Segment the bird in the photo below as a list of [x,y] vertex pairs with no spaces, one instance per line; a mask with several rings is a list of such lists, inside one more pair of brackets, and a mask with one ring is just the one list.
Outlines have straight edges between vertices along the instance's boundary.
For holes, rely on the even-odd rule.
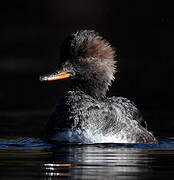
[[46,125],[45,136],[47,141],[88,144],[101,143],[131,143],[154,144],[158,144],[157,140],[154,136],[152,132],[148,131],[146,124],[141,113],[133,102],[123,97],[107,97],[106,94],[114,79],[117,67],[116,64],[117,63],[115,50],[107,40],[94,30],[77,30],[77,31],[69,35],[63,42],[60,48],[60,62],[58,68],[52,73],[40,76],[40,81],[50,81],[68,78],[70,78],[72,84],[70,88],[57,103],[55,108],[49,120]]

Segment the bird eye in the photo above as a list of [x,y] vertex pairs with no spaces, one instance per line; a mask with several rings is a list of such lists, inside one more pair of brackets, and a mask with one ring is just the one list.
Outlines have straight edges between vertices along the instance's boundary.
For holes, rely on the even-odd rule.
[[80,64],[81,62],[81,60],[80,59],[76,59],[75,62],[76,64]]

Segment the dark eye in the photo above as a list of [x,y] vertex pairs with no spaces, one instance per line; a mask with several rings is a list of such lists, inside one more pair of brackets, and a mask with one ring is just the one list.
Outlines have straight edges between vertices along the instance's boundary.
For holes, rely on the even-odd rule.
[[76,59],[75,62],[76,64],[80,64],[81,62],[81,60],[80,59]]

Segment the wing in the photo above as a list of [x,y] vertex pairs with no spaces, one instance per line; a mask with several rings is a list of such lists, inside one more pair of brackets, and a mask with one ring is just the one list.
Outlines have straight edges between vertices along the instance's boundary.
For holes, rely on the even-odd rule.
[[[158,144],[158,142],[151,132],[147,131],[146,126],[146,122],[144,121],[142,116],[140,112],[134,103],[125,98],[119,97],[112,97],[114,98],[109,98],[109,100],[114,106],[116,110],[115,109],[116,119],[115,123],[116,122],[118,121],[118,124],[114,127],[116,127],[116,133],[120,131],[123,135],[132,141],[130,142],[143,143]],[[145,128],[143,127],[144,125],[145,127]]]
[[114,105],[118,110],[119,108],[120,114],[125,118],[123,119],[128,118],[130,120],[134,120],[138,122],[139,124],[140,125],[144,127],[146,130],[147,126],[147,125],[143,118],[142,114],[141,113],[138,109],[136,105],[131,101],[126,98],[120,97],[111,97],[113,98],[108,98],[108,100],[110,104],[114,104]]

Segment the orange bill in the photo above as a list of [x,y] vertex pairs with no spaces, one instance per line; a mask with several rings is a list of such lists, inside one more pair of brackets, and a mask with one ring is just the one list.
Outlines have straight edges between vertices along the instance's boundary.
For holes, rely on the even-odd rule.
[[53,73],[51,74],[45,75],[40,77],[40,81],[52,81],[62,79],[69,78],[70,76],[70,74],[64,70],[61,70],[63,71]]

